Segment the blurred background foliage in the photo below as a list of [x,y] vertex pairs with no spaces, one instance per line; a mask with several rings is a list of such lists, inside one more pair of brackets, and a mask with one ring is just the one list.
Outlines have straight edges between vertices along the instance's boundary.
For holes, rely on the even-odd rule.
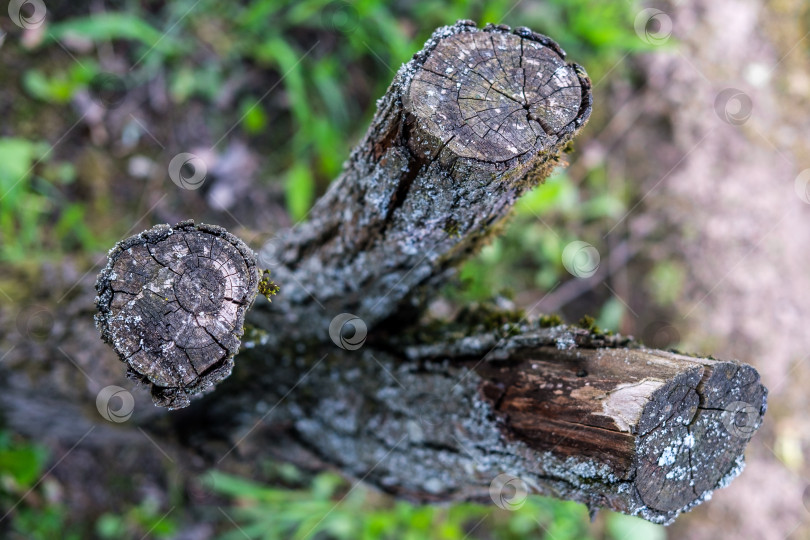
[[[436,27],[462,19],[530,27],[555,38],[575,61],[585,66],[595,84],[597,108],[582,139],[596,136],[608,123],[599,101],[607,80],[633,86],[625,60],[649,48],[633,31],[637,3],[594,0],[551,0],[535,1],[409,0],[399,1],[256,0],[224,3],[211,0],[118,0],[103,2],[48,3],[48,23],[39,30],[24,33],[3,18],[0,111],[0,255],[5,272],[71,258],[88,267],[119,238],[157,222],[190,218],[271,235],[273,229],[298,223],[341,168],[398,67],[412,56]],[[0,431],[0,496],[15,538],[107,538],[172,537],[183,520],[209,521],[223,538],[515,538],[648,540],[663,537],[662,529],[615,513],[590,524],[584,506],[533,497],[514,513],[483,505],[419,506],[394,501],[327,473],[311,477],[289,466],[270,464],[262,482],[214,472],[200,480],[217,503],[193,510],[182,493],[171,495],[178,512],[147,498],[117,512],[101,510],[94,523],[75,522],[66,510],[65,496],[45,474],[48,455],[42,447]],[[487,300],[496,295],[519,296],[525,303],[571,279],[561,264],[561,251],[572,239],[586,240],[605,253],[602,236],[629,207],[635,194],[596,156],[582,156],[575,151],[569,158],[577,164],[556,174],[521,200],[506,232],[461,269],[461,286],[447,289],[448,300]],[[179,190],[168,178],[167,163],[179,152],[197,152],[209,163],[210,180],[198,191]],[[601,327],[619,330],[626,306],[606,293],[586,300]],[[677,291],[683,274],[673,262],[653,269],[649,275],[663,305]],[[217,187],[224,183],[237,200],[224,199]],[[26,294],[16,287],[8,289],[15,300]]]
[[19,439],[7,432],[0,430],[0,508],[8,508],[13,515],[7,537],[40,540],[59,538],[74,540],[91,536],[104,539],[141,538],[175,538],[184,519],[211,525],[217,533],[185,538],[216,538],[221,540],[311,538],[349,540],[389,539],[394,540],[460,540],[476,538],[515,540],[526,538],[542,538],[552,540],[659,540],[665,538],[663,528],[639,519],[611,512],[596,525],[589,523],[588,511],[583,505],[530,495],[512,510],[499,509],[491,505],[460,503],[452,505],[418,505],[394,500],[358,484],[351,484],[335,473],[305,474],[293,465],[268,461],[261,465],[261,482],[213,470],[201,476],[195,481],[207,502],[195,508],[177,508],[186,503],[181,493],[172,494],[174,505],[167,510],[154,498],[147,498],[118,512],[104,511],[91,523],[77,523],[71,516],[58,483],[47,477],[48,452],[45,447]]

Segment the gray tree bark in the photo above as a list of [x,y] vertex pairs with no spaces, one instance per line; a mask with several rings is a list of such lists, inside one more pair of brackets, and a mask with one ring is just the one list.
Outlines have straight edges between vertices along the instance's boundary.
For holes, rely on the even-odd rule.
[[[317,459],[392,494],[419,501],[475,500],[489,502],[493,481],[503,474],[514,480],[513,488],[584,502],[592,509],[605,507],[664,524],[707,499],[743,470],[743,450],[761,422],[766,406],[766,392],[753,368],[745,365],[648,349],[619,336],[607,336],[564,324],[546,328],[539,321],[518,320],[491,331],[484,324],[454,323],[440,326],[431,334],[414,329],[419,336],[386,330],[356,351],[342,350],[332,344],[298,353],[292,344],[288,348],[249,342],[232,377],[177,420],[178,424],[193,422],[198,445],[222,437],[231,442],[229,449],[250,460],[263,455],[282,433],[313,455],[302,464]],[[500,488],[495,491],[505,504],[517,504],[512,495]]]
[[263,326],[267,328],[283,323],[298,335],[323,339],[332,317],[343,311],[354,313],[370,326],[398,312],[403,304],[420,305],[423,293],[446,281],[447,271],[470,256],[504,222],[517,198],[546,177],[560,163],[563,149],[589,118],[591,107],[590,81],[581,66],[566,63],[561,49],[550,39],[525,29],[490,26],[480,31],[472,22],[464,21],[438,30],[412,60],[401,67],[385,95],[379,100],[377,112],[365,137],[354,149],[342,173],[308,215],[307,222],[270,240],[259,254],[259,264],[272,268],[277,281],[284,284],[284,302],[274,303]]
[[[316,459],[397,495],[423,501],[492,498],[503,505],[516,502],[504,485],[606,507],[665,524],[707,498],[742,470],[744,448],[763,418],[766,392],[753,368],[742,364],[646,349],[624,338],[562,325],[549,326],[513,313],[471,310],[460,320],[442,323],[418,321],[425,300],[500,227],[520,195],[547,177],[591,112],[590,82],[581,67],[565,62],[565,54],[552,40],[528,30],[460,23],[437,30],[424,48],[399,70],[366,134],[345,165],[345,169],[300,227],[278,235],[258,252],[259,266],[270,267],[283,290],[276,303],[259,303],[246,317],[255,329],[248,332],[232,376],[209,395],[171,417],[173,432],[186,434],[185,444],[205,452],[220,437],[229,442],[225,454],[259,455],[286,439]],[[184,245],[165,235],[142,250],[140,257],[154,269],[148,273],[115,261],[138,242],[126,241],[99,280],[102,330],[133,372],[150,384],[157,403],[181,408],[198,391],[208,391],[231,366],[232,351],[242,334],[240,313],[249,306],[258,289],[257,271],[245,249],[229,259],[225,250]],[[228,262],[225,272],[202,271],[204,260]],[[144,311],[152,315],[147,325],[119,322]],[[181,266],[197,276],[200,288],[188,287]],[[133,275],[115,286],[116,264]],[[181,224],[178,238],[198,233]],[[225,295],[223,282],[239,293]]]

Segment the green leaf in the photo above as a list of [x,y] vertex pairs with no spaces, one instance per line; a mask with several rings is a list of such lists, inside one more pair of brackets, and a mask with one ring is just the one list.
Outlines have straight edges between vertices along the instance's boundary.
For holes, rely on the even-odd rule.
[[256,134],[262,132],[267,126],[268,119],[263,107],[260,102],[249,100],[244,100],[241,105],[242,125],[246,132],[252,134]]
[[47,458],[47,452],[43,449],[37,446],[29,445],[21,445],[16,447],[0,451],[0,476],[8,475],[12,477],[17,485],[24,489],[30,487],[39,478]]
[[308,167],[298,162],[288,173],[285,189],[286,201],[287,208],[293,220],[297,222],[304,218],[308,212],[312,204],[315,193],[315,188],[314,179]]
[[24,71],[22,79],[23,88],[32,96],[43,101],[63,103],[70,99],[71,95],[65,97],[60,95],[56,90],[50,80],[40,71],[35,69]]
[[106,513],[101,515],[96,522],[96,533],[102,538],[119,538],[124,535],[125,525],[121,517],[110,513]]
[[255,497],[259,498],[263,495],[265,491],[262,486],[258,484],[245,479],[223,473],[215,470],[211,470],[201,477],[202,484],[221,494],[230,496],[235,498],[246,497],[246,498]]
[[681,263],[673,261],[661,261],[654,266],[647,278],[649,288],[658,304],[662,306],[669,306],[676,302],[681,296],[687,276],[687,272]]
[[85,251],[89,251],[100,248],[104,245],[98,235],[94,233],[86,223],[86,211],[84,205],[77,203],[72,203],[64,208],[53,230],[53,235],[64,243],[74,241],[78,243]]
[[0,138],[0,206],[10,206],[14,204],[14,194],[25,187],[30,176],[33,161],[43,153],[39,144],[22,138]]
[[295,118],[302,127],[306,127],[309,123],[310,116],[309,94],[306,90],[304,78],[305,52],[299,52],[294,49],[284,40],[276,36],[272,36],[265,41],[255,49],[255,54],[260,61],[267,62],[277,67]]
[[176,70],[170,80],[169,91],[173,102],[180,104],[184,103],[195,91],[197,87],[197,82],[195,73],[191,68],[183,67]]
[[666,540],[666,533],[663,526],[654,524],[638,518],[616,513],[609,513],[607,521],[607,528],[611,539],[616,540]]
[[619,328],[626,309],[625,305],[616,297],[612,297],[605,302],[602,308],[596,323],[600,328],[608,330],[618,331]]
[[36,69],[27,70],[23,75],[22,82],[26,91],[35,98],[48,102],[61,104],[69,102],[73,97],[77,90],[88,85],[92,79],[98,72],[98,64],[88,59],[81,63],[74,63],[67,72],[59,72],[49,76]]
[[341,477],[335,474],[324,473],[316,476],[312,483],[312,494],[315,499],[324,500],[330,499],[334,494],[337,489],[343,482]]
[[542,184],[534,188],[518,200],[515,206],[517,215],[541,216],[550,211],[562,212],[575,206],[578,198],[577,191],[570,180],[564,172],[560,171],[549,178]]
[[46,43],[72,36],[76,36],[96,42],[120,39],[136,41],[152,49],[162,52],[166,52],[179,48],[179,43],[164,33],[158,30],[144,20],[133,14],[113,12],[100,13],[85,17],[77,17],[53,24],[44,41]]

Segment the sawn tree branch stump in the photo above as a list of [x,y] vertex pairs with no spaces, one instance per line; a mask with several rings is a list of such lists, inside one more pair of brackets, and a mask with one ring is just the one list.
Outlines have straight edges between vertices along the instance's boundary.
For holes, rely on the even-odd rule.
[[[155,229],[119,245],[99,279],[99,325],[134,377],[149,384],[159,406],[184,407],[195,392],[211,392],[171,418],[187,444],[216,461],[211,441],[230,440],[226,454],[261,455],[289,440],[316,459],[397,495],[423,501],[490,498],[502,473],[519,480],[527,489],[668,523],[724,486],[742,469],[744,448],[763,418],[766,392],[754,368],[741,364],[647,349],[627,339],[490,309],[469,310],[465,319],[418,324],[425,302],[453,273],[454,269],[496,233],[520,195],[547,177],[591,112],[590,80],[552,40],[528,30],[461,22],[437,30],[423,49],[398,71],[365,135],[330,188],[299,227],[278,233],[258,251],[258,266],[271,268],[283,291],[276,302],[256,305],[246,316],[252,329],[234,368],[232,359],[243,333],[242,321],[259,288],[257,266],[248,248],[219,229],[187,223]],[[233,366],[233,375],[211,391]]]
[[505,27],[476,28],[472,22],[463,22],[438,30],[410,62],[401,67],[379,105],[366,136],[353,151],[342,174],[316,204],[304,224],[270,240],[259,253],[259,263],[272,268],[277,281],[284,284],[284,302],[273,303],[272,318],[261,323],[265,328],[279,325],[278,316],[299,336],[322,338],[331,318],[343,311],[355,314],[370,326],[403,310],[403,303],[421,305],[420,292],[431,291],[447,280],[447,272],[477,250],[500,226],[521,194],[544,179],[560,161],[563,149],[590,116],[591,108],[590,82],[580,66],[566,63],[561,48],[549,39],[524,28],[512,31]]

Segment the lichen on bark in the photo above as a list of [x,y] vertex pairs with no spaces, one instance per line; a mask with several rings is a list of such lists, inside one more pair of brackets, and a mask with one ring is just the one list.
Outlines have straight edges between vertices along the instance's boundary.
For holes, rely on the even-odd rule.
[[[312,210],[306,223],[277,237],[262,263],[285,287],[284,296],[251,312],[251,334],[242,369],[179,420],[178,429],[192,417],[196,438],[230,437],[237,447],[247,434],[268,432],[258,447],[263,453],[282,433],[318,459],[396,495],[423,501],[486,499],[493,477],[504,472],[522,477],[534,491],[666,522],[705,499],[741,470],[743,449],[765,414],[765,389],[751,366],[646,349],[626,337],[601,332],[589,317],[573,328],[552,315],[535,321],[519,310],[464,309],[454,321],[418,324],[427,298],[504,224],[519,196],[548,176],[591,113],[590,81],[581,66],[565,62],[565,53],[550,39],[526,29],[460,22],[437,30],[423,48],[397,72],[365,136],[352,153],[342,173]],[[220,229],[184,223],[172,228],[163,225],[125,241],[110,253],[110,263],[98,280],[99,327],[136,377],[151,383],[157,403],[174,407],[188,405],[188,396],[208,388],[230,374],[247,310],[257,292],[270,294],[277,290],[266,273],[261,280],[250,249]],[[331,323],[340,316],[362,321],[370,333],[351,350],[332,340]],[[742,403],[752,422],[741,435],[730,426],[727,412]],[[224,259],[219,267],[206,261]]]
[[455,25],[439,28],[413,58],[400,68],[379,105],[366,135],[354,149],[341,174],[309,213],[307,222],[273,240],[272,261],[275,277],[285,285],[285,301],[262,307],[261,326],[278,325],[282,318],[300,338],[323,338],[332,318],[343,311],[355,314],[370,326],[419,303],[452,275],[456,266],[471,256],[500,229],[520,195],[544,180],[562,160],[563,149],[589,119],[592,103],[590,81],[582,67],[566,61],[564,51],[550,39],[523,28],[489,25],[479,30],[471,21],[460,21]]

